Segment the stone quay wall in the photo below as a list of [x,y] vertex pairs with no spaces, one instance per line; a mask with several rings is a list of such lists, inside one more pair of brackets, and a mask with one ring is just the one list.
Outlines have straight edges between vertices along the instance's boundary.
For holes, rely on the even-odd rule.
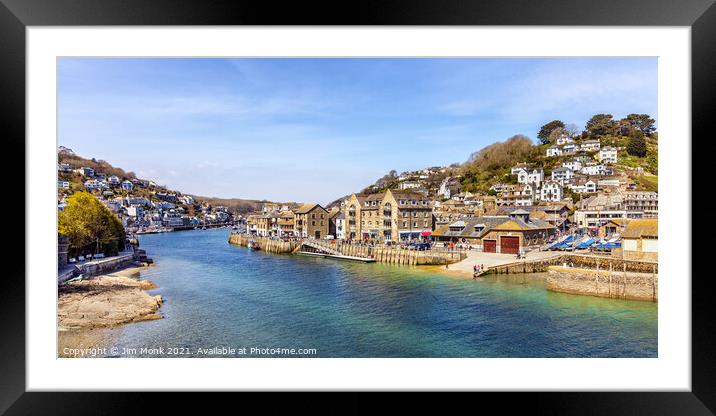
[[244,234],[235,233],[231,233],[229,237],[229,243],[231,244],[248,247],[250,241],[255,241],[257,244],[260,250],[277,254],[285,254],[292,253],[296,248],[300,246],[300,241],[298,240],[285,241],[279,240],[275,240],[265,237],[260,237],[248,236]]
[[[465,252],[454,251],[450,252],[434,251],[422,251],[402,249],[395,247],[387,247],[381,246],[371,247],[352,244],[338,240],[310,240],[328,249],[336,251],[345,256],[371,258],[377,262],[381,262],[405,265],[441,265],[454,263],[463,260],[466,256]],[[287,241],[275,240],[265,237],[248,236],[244,234],[232,233],[229,237],[229,243],[247,247],[250,241],[255,241],[261,251],[279,254],[298,252],[301,246],[301,240],[293,240]]]
[[390,263],[404,265],[442,265],[456,263],[466,258],[466,252],[458,251],[409,250],[396,247],[382,246],[376,246],[372,247],[353,245],[339,240],[333,245],[326,246],[338,250],[342,255],[368,258],[372,258],[377,262]]
[[546,259],[532,261],[526,260],[490,267],[485,274],[504,274],[527,273],[534,273],[547,272],[550,266],[557,266],[566,264],[576,268],[591,269],[602,271],[644,273],[649,273],[654,274],[658,273],[658,263],[652,262],[620,259],[606,256],[584,255],[567,253],[559,256]]
[[135,262],[135,257],[134,253],[129,253],[104,259],[94,260],[78,266],[79,273],[87,277],[99,275],[111,272],[119,268],[127,267],[131,265]]
[[558,266],[549,266],[545,285],[548,290],[559,292],[602,297],[658,302],[658,273],[641,273],[604,270],[566,268]]

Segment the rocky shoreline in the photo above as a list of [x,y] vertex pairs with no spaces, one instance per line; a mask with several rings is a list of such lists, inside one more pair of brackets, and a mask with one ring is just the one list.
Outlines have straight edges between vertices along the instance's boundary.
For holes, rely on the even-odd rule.
[[161,295],[149,295],[147,291],[158,287],[149,280],[140,280],[139,275],[147,266],[133,267],[94,277],[87,280],[69,282],[59,287],[58,308],[58,347],[61,357],[63,349],[84,346],[95,346],[102,343],[104,329],[128,323],[160,319],[164,318],[157,312],[163,302]]

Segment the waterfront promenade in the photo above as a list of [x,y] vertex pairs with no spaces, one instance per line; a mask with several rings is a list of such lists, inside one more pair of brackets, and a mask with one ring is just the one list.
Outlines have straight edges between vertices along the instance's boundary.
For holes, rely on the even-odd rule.
[[248,246],[255,243],[255,247],[263,251],[279,254],[286,253],[303,254],[307,253],[345,259],[356,258],[378,262],[405,265],[443,265],[458,262],[466,258],[466,250],[445,250],[438,248],[430,250],[419,250],[404,248],[398,246],[374,245],[355,243],[339,240],[325,240],[298,238],[285,241],[266,237],[251,236],[244,234],[232,232],[229,236],[228,242],[235,245]]
[[551,259],[559,257],[564,254],[560,252],[548,251],[539,251],[530,252],[522,259],[517,259],[514,254],[488,253],[475,250],[466,252],[466,259],[448,266],[448,270],[473,275],[473,268],[475,265],[482,266],[486,269],[518,262],[528,262]]

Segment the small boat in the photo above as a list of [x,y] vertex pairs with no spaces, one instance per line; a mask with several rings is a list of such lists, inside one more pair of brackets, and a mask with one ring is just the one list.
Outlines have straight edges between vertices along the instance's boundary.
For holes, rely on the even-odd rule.
[[258,244],[255,240],[250,240],[248,244],[248,248],[254,250],[259,250],[260,248]]

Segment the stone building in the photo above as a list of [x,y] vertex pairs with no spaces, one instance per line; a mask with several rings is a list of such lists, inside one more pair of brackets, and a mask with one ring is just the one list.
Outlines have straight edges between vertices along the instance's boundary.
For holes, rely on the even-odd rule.
[[[658,219],[639,219],[629,221],[622,236],[622,241],[621,254],[623,259],[627,260],[658,261]],[[615,255],[620,254],[616,251]]]
[[445,241],[482,246],[483,252],[515,254],[527,248],[543,244],[556,233],[556,227],[543,220],[530,217],[530,213],[522,209],[518,209],[505,216],[488,216],[472,218],[461,220],[439,227],[434,231],[433,235],[437,241]]
[[280,212],[278,221],[279,231],[279,236],[284,237],[290,237],[294,236],[295,228],[295,214],[289,210],[284,211]]
[[430,200],[425,194],[402,190],[389,190],[383,193],[361,196],[354,194],[349,198],[343,208],[346,225],[343,235],[344,239],[357,240],[363,240],[372,239],[386,241],[401,241],[417,239],[429,236],[432,231],[433,225],[432,208]]
[[387,190],[381,204],[381,211],[383,215],[383,240],[400,241],[417,240],[431,235],[433,227],[433,221],[431,201],[426,195],[418,193],[406,191],[393,191]]
[[298,237],[307,237],[319,239],[324,238],[329,234],[329,223],[328,212],[319,204],[304,204],[295,211],[295,222],[294,235]]
[[642,212],[644,218],[654,218],[658,216],[658,193],[646,191],[628,191],[623,193],[623,205],[627,212]]

